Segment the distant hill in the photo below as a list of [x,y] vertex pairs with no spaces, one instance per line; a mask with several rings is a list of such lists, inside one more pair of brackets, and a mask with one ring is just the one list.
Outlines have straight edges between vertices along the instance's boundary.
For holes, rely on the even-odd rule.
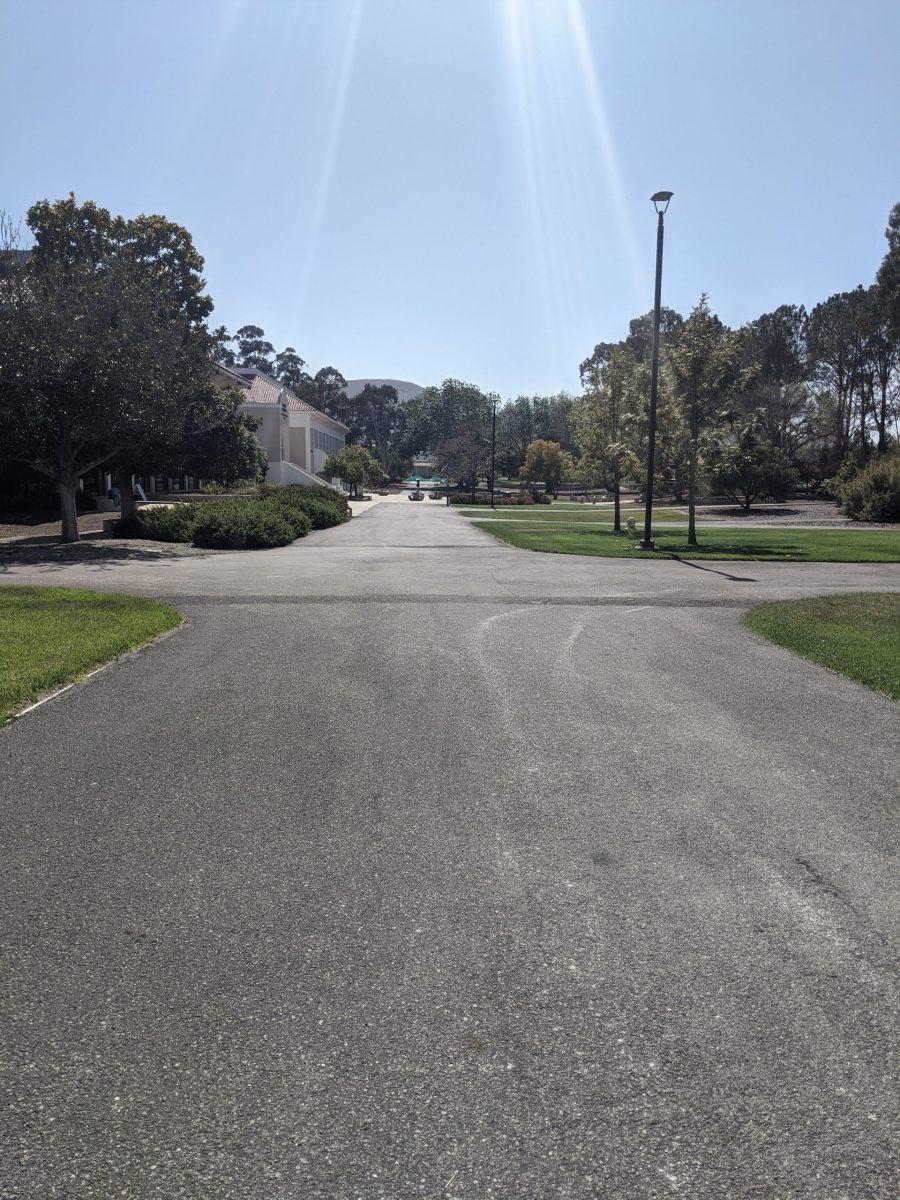
[[414,397],[424,390],[421,386],[409,381],[383,378],[353,379],[347,382],[346,393],[351,398],[361,392],[365,386],[370,384],[375,386],[390,385],[396,389],[399,400],[405,401]]

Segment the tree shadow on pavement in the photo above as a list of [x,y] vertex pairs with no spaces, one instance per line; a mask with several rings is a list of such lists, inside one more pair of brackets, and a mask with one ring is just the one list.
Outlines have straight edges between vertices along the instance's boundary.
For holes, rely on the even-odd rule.
[[185,557],[205,556],[205,552],[157,543],[151,546],[133,541],[92,540],[88,537],[76,543],[65,544],[52,537],[35,537],[0,543],[0,575],[11,567],[22,565],[44,567],[50,570],[75,565],[82,565],[102,569],[126,562],[162,562]]
[[679,563],[701,571],[713,573],[732,581],[739,582],[759,582],[755,578],[749,577],[743,577],[731,574],[722,570],[702,565],[697,562],[683,558],[676,554],[671,554],[671,558],[675,561]]

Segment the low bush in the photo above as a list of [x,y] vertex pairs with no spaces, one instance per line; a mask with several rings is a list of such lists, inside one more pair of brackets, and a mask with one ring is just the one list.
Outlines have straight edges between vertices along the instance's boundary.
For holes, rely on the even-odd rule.
[[185,504],[170,506],[164,506],[142,509],[136,519],[129,521],[120,519],[115,523],[114,530],[116,536],[141,538],[166,542],[181,543],[189,543],[193,540],[195,519],[201,507]]
[[900,451],[895,451],[890,454],[877,456],[833,491],[844,514],[855,520],[886,522],[900,521]]
[[295,539],[304,537],[310,532],[314,525],[312,518],[303,508],[276,502],[270,499],[254,500],[252,507],[259,507],[272,514],[288,524],[292,529]]
[[270,503],[258,501],[227,500],[198,507],[193,536],[194,545],[205,548],[239,549],[246,548],[268,548],[290,544],[296,539],[295,526]]
[[341,494],[328,487],[276,487],[269,485],[263,485],[257,490],[260,498],[273,505],[282,513],[297,512],[305,513],[310,520],[312,529],[322,529],[331,527],[349,520],[351,515],[349,505],[345,497]]
[[172,542],[189,543],[206,548],[262,548],[287,544],[308,534],[310,530],[330,527],[349,520],[350,510],[345,497],[329,488],[274,487],[263,485],[251,494],[142,510],[134,521],[117,521],[114,530],[117,536]]

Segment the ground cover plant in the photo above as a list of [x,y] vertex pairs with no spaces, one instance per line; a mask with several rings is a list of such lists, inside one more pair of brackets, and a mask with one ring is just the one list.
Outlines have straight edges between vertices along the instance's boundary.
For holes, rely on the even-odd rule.
[[89,671],[145,643],[180,624],[181,617],[173,608],[152,599],[71,589],[5,585],[0,588],[0,723],[45,693],[79,678]]
[[741,560],[848,562],[900,562],[900,531],[875,529],[827,530],[762,528],[744,529],[702,527],[698,545],[688,545],[685,529],[654,527],[653,537],[658,549],[650,552],[636,549],[637,542],[626,534],[616,534],[610,529],[580,527],[574,523],[520,522],[497,519],[476,522],[479,526],[500,540],[519,548],[542,552],[575,554],[588,556]]
[[812,662],[843,674],[896,700],[900,700],[900,593],[854,593],[763,604],[746,613],[744,624],[754,632]]

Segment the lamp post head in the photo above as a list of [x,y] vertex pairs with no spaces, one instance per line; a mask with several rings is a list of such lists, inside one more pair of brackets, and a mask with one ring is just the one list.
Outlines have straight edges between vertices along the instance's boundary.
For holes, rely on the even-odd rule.
[[[658,191],[651,197],[651,201],[654,205],[657,213],[662,214],[666,212],[673,193],[669,191]],[[664,206],[661,209],[660,205]]]

